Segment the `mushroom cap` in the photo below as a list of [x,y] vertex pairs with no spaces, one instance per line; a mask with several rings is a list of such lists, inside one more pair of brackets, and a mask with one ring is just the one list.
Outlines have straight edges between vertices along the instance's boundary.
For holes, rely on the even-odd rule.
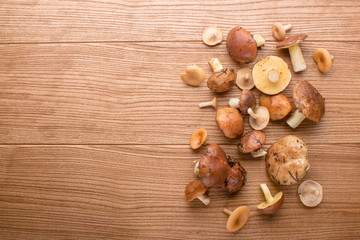
[[324,116],[325,112],[325,103],[324,99],[318,91],[308,82],[304,80],[299,80],[294,84],[293,99],[294,103],[297,109],[309,119],[315,122],[319,122],[322,117]]
[[181,79],[187,84],[193,86],[199,86],[204,82],[206,77],[205,73],[203,69],[195,65],[191,65],[193,66],[187,66],[185,72],[186,73],[181,73]]
[[266,95],[265,94],[261,95],[259,102],[259,105],[262,106],[266,107],[268,110],[270,115],[270,119],[274,121],[283,119],[292,109],[292,107],[291,103],[288,98],[284,95],[280,93],[272,96]]
[[269,202],[266,201],[261,203],[258,206],[257,204],[257,208],[261,213],[266,214],[272,214],[276,212],[282,205],[284,200],[284,196],[283,192],[279,192],[273,197],[273,201]]
[[[276,56],[269,56],[259,61],[254,65],[252,73],[255,86],[262,92],[269,95],[273,95],[278,93],[282,91],[287,87],[290,82],[292,76],[288,66],[286,62],[282,59]],[[267,74],[270,69],[276,69],[279,73],[279,80],[275,82],[270,81]]]
[[296,34],[298,35],[291,36],[278,43],[277,44],[276,48],[287,48],[297,44],[299,44],[309,36],[305,34]]
[[261,130],[265,128],[268,124],[270,119],[270,115],[268,110],[267,109],[267,108],[261,106],[257,106],[253,111],[256,113],[254,114],[258,114],[261,116],[257,118],[256,119],[250,116],[249,117],[249,123],[252,128],[256,130]]
[[254,61],[256,59],[257,55],[257,45],[251,33],[239,26],[237,26],[232,29],[229,32],[227,36],[226,43],[227,49],[229,53],[229,54],[234,60],[239,62],[242,63],[250,63]]
[[332,58],[331,54],[325,49],[323,48],[320,48],[316,49],[313,56],[314,60],[317,64],[319,71],[325,73],[329,72],[331,68],[332,62]]
[[[244,89],[251,89],[255,86],[253,81],[252,74],[252,69],[248,68],[244,68],[239,70],[238,69],[236,76],[236,84],[239,88],[243,90]],[[247,76],[248,78],[245,77]]]
[[323,198],[323,190],[321,185],[320,184],[316,182],[311,180],[307,180],[300,184],[299,189],[298,187],[298,192],[301,202],[306,206],[310,207],[314,207],[320,204]]
[[242,154],[243,152],[244,154],[249,153],[258,149],[265,143],[266,138],[265,134],[261,132],[256,130],[252,130],[244,135],[241,139],[239,145],[238,143],[238,148]]
[[223,36],[221,30],[215,26],[211,26],[206,28],[205,28],[202,34],[202,39],[205,44],[209,46],[214,46],[222,42]]
[[243,168],[238,160],[230,157],[229,155],[227,159],[228,160],[228,164],[232,167],[229,170],[226,182],[226,186],[229,192],[232,193],[237,191],[241,189],[241,188],[245,183],[246,175],[247,173],[245,169]]
[[225,92],[231,89],[235,84],[236,79],[236,75],[233,69],[228,68],[224,68],[212,74],[209,78],[207,82],[207,85],[211,91],[216,92]]
[[240,108],[239,106],[240,111],[244,114],[247,114],[247,110],[250,108],[254,109],[256,106],[256,99],[254,95],[250,90],[246,89],[244,89],[241,94],[240,97]]
[[192,135],[190,139],[190,147],[195,150],[202,146],[205,141],[206,141],[207,135],[207,131],[205,129],[201,128],[202,129],[197,129]]
[[272,29],[272,34],[275,39],[280,41],[285,39],[286,33],[284,26],[279,22],[274,22]]
[[307,171],[310,167],[308,156],[308,150],[306,144],[302,140],[297,137],[292,135],[287,136],[282,138],[275,142],[268,150],[266,157],[266,169],[269,176],[275,183],[282,185],[291,185],[300,182],[305,176]]
[[242,135],[244,130],[243,121],[243,119],[241,115],[237,109],[235,108],[224,107],[217,110],[216,117],[216,122],[219,129],[221,130],[225,137],[230,138],[237,138],[237,137]]
[[250,212],[248,207],[246,206],[240,206],[232,212],[232,213],[227,220],[226,229],[231,232],[234,232],[240,229],[247,223]]
[[190,182],[189,182],[186,187],[185,191],[186,201],[191,201],[204,194],[207,190],[203,184],[202,184],[200,180],[194,180]]

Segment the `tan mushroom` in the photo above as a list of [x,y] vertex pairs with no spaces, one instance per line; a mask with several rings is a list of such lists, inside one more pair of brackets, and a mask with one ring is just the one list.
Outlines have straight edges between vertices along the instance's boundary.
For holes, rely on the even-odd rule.
[[248,68],[245,68],[238,70],[236,76],[236,84],[240,89],[245,90],[243,89],[248,89],[250,90],[255,86],[253,81],[252,74],[252,70]]
[[187,84],[193,86],[199,86],[204,82],[206,77],[205,73],[203,69],[195,65],[190,66],[186,67],[185,73],[181,73],[181,79]]
[[279,120],[283,119],[292,109],[292,107],[291,103],[287,97],[280,93],[272,96],[266,95],[265,94],[261,95],[259,102],[259,105],[267,108],[270,114],[270,118],[272,121]]
[[313,56],[314,60],[316,63],[320,72],[325,73],[329,72],[330,70],[331,69],[333,56],[327,50],[323,48],[319,48],[317,49],[316,49]]
[[199,129],[197,129],[192,135],[190,139],[190,147],[195,150],[196,149],[200,148],[205,143],[207,136],[207,131],[205,129],[201,128]]
[[207,102],[203,102],[199,104],[199,108],[209,107],[213,107],[215,110],[217,107],[217,99],[215,96],[212,101]]
[[235,84],[236,79],[236,75],[234,71],[234,69],[227,68],[223,68],[218,58],[213,58],[211,59],[210,59],[209,63],[214,73],[210,76],[207,82],[207,85],[210,90],[214,92],[225,92],[231,89]]
[[270,115],[268,110],[267,109],[267,108],[261,106],[257,106],[254,110],[251,108],[248,109],[248,114],[250,115],[249,120],[250,125],[253,129],[258,130],[263,130],[268,124],[270,119]]
[[240,98],[230,98],[229,103],[229,105],[230,107],[239,108],[242,114],[247,114],[247,110],[250,108],[253,108],[253,110],[256,106],[256,99],[254,95],[250,90],[246,89],[244,89],[241,93]]
[[261,213],[266,214],[273,214],[282,206],[284,199],[284,195],[282,192],[278,192],[274,197],[271,195],[271,193],[266,184],[260,184],[260,186],[262,190],[265,197],[266,201],[261,203],[257,206],[257,208]]
[[298,191],[299,196],[301,201],[305,206],[310,207],[314,207],[320,204],[323,198],[323,191],[322,186],[318,183],[314,181],[310,180],[306,180],[308,181],[305,181],[299,186]]
[[216,122],[219,129],[221,130],[225,137],[230,138],[236,138],[242,135],[244,130],[243,122],[243,118],[239,112],[236,108],[232,108],[224,107],[226,108],[221,108],[217,110],[216,117]]
[[226,229],[231,232],[234,232],[240,230],[247,222],[249,217],[250,211],[248,207],[244,206],[240,206],[232,212],[229,210],[225,208],[223,211],[225,211],[223,212],[229,215],[229,217],[226,225]]
[[275,39],[279,41],[281,41],[285,39],[286,33],[292,29],[292,25],[290,24],[288,24],[284,26],[279,22],[275,22],[273,25],[272,30],[272,34]]
[[241,139],[239,145],[238,143],[238,148],[240,152],[244,154],[251,153],[253,157],[260,157],[266,155],[266,151],[260,148],[262,147],[262,146],[265,142],[266,138],[265,134],[261,132],[256,130],[252,130],[244,135]]
[[300,43],[308,37],[308,35],[304,34],[299,34],[287,38],[277,44],[277,48],[288,48],[289,50],[291,60],[293,67],[294,72],[298,72],[302,71],[306,69],[306,64],[301,51],[300,44]]
[[209,46],[214,46],[222,42],[223,36],[221,30],[215,26],[211,26],[206,28],[205,28],[202,35],[202,39],[205,44]]
[[194,180],[187,184],[185,191],[186,201],[191,201],[197,198],[198,199],[206,205],[208,205],[210,202],[210,198],[208,198],[205,194],[207,190],[200,180]]

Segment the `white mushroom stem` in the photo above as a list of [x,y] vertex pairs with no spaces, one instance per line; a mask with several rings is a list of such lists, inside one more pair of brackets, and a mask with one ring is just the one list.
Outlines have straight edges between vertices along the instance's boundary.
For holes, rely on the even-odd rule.
[[292,24],[288,24],[284,26],[283,25],[285,32],[291,31],[290,30],[292,29]]
[[307,117],[298,110],[296,110],[287,121],[286,121],[288,125],[294,129],[298,126],[299,126],[302,121]]
[[194,173],[196,177],[199,177],[199,162],[197,159],[197,161],[194,168]]
[[280,76],[280,72],[276,69],[274,68],[270,68],[272,69],[268,69],[266,73],[269,80],[270,81],[274,83],[275,83],[279,80]]
[[199,104],[199,108],[210,107],[216,108],[216,102],[215,104],[216,100],[216,97],[214,97],[212,101],[204,102],[203,102]]
[[231,213],[233,212],[225,208],[223,209],[224,213],[225,213],[229,215],[233,214]]
[[208,205],[210,202],[210,198],[205,195],[202,195],[198,197],[197,198],[206,205]]
[[271,193],[266,184],[260,184],[260,186],[262,190],[264,195],[267,202],[272,202],[274,199],[272,195],[271,194]]
[[300,46],[300,43],[298,43],[294,45],[289,47],[289,51],[291,60],[293,67],[294,72],[298,72],[302,71],[306,69],[306,64],[304,59],[302,53]]
[[253,37],[257,45],[257,47],[260,47],[264,45],[266,41],[265,40],[261,35],[255,34],[257,35],[253,35]]
[[248,108],[248,109],[247,111],[250,116],[255,119],[259,122],[265,121],[267,119],[262,118],[262,114],[256,114],[253,110],[252,108]]
[[259,157],[265,156],[267,153],[267,151],[266,151],[261,148],[257,150],[251,152],[252,157],[256,158]]
[[239,108],[240,106],[240,99],[238,98],[230,98],[229,101],[229,106],[233,108]]
[[213,71],[214,72],[215,72],[219,71],[223,69],[223,67],[218,58],[211,58],[208,63],[209,63],[209,64],[211,67]]

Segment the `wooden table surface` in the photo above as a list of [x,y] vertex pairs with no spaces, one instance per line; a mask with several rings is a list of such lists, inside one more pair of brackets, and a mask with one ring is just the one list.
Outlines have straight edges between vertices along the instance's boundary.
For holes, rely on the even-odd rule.
[[[1,0],[0,5],[0,239],[270,239],[360,239],[360,230],[360,1],[249,1],[185,1],[53,0]],[[196,64],[204,69],[208,77],[211,72],[207,62],[211,57],[218,57],[224,65],[238,69],[254,65],[241,65],[231,60],[226,50],[225,39],[228,32],[234,25],[241,25],[253,33],[262,34],[268,42],[259,52],[257,60],[269,55],[281,56],[291,67],[288,51],[275,49],[276,42],[270,34],[273,21],[293,24],[294,28],[289,34],[305,33],[310,36],[301,44],[308,70],[293,75],[291,83],[283,93],[291,99],[293,86],[297,80],[303,79],[312,83],[326,99],[326,114],[319,124],[306,120],[295,130],[290,129],[284,121],[270,123],[265,130],[267,148],[278,138],[291,134],[297,135],[308,144],[311,168],[305,177],[323,184],[324,200],[318,207],[311,209],[303,206],[297,196],[297,186],[282,187],[272,183],[265,172],[264,158],[258,159],[240,155],[236,148],[237,140],[224,139],[215,122],[215,109],[198,109],[197,103],[210,100],[214,96],[204,84],[198,88],[185,85],[179,77],[187,65]],[[200,126],[208,130],[208,143],[219,143],[228,154],[239,159],[248,172],[246,184],[239,192],[231,195],[223,190],[210,190],[211,204],[205,207],[199,201],[185,202],[184,191],[186,184],[193,179],[193,162],[202,156],[204,148],[192,152],[188,144],[192,132]],[[225,207],[231,210],[241,205],[249,206],[251,212],[256,212],[256,205],[265,200],[258,185],[265,182],[273,192],[281,190],[285,195],[284,205],[275,216],[253,216],[239,233],[228,233],[225,228],[227,217],[221,210]],[[319,47],[327,48],[335,58],[332,70],[327,74],[320,73],[312,59],[313,51]],[[223,30],[224,42],[216,47],[208,47],[201,42],[202,29],[214,24]],[[240,90],[234,87],[230,92],[217,95],[220,107],[226,106],[229,98],[239,96]],[[245,116],[245,131],[251,130]]]

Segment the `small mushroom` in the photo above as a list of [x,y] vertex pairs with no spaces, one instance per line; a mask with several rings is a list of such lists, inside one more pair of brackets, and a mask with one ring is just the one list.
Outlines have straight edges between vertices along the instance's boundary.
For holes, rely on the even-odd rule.
[[246,89],[244,89],[241,94],[240,97],[241,98],[230,98],[229,103],[229,105],[230,107],[239,108],[242,114],[247,114],[247,110],[250,108],[255,108],[256,106],[256,99],[254,95],[250,90]]
[[230,138],[236,138],[242,135],[244,130],[243,122],[243,118],[239,112],[236,108],[231,108],[225,107],[217,110],[216,117],[216,122],[219,129],[221,130],[225,137]]
[[275,183],[282,185],[291,185],[299,182],[305,177],[306,173],[310,167],[308,156],[308,150],[306,145],[301,139],[297,137],[292,135],[287,136],[282,138],[277,141],[268,149],[266,157],[266,169],[269,176]]
[[236,76],[236,84],[240,89],[245,90],[243,89],[248,89],[250,90],[255,86],[252,77],[252,70],[248,68],[244,68],[239,70],[238,69]]
[[294,72],[298,72],[302,71],[306,69],[306,64],[301,51],[300,44],[302,41],[308,37],[308,35],[304,34],[300,34],[293,36],[289,37],[282,41],[277,44],[277,48],[288,48],[289,50],[291,60],[293,67]]
[[205,194],[205,193],[207,190],[200,180],[194,180],[190,182],[189,182],[185,190],[186,201],[191,201],[197,198],[198,199],[206,205],[208,205],[210,202],[210,198],[208,198]]
[[181,73],[181,79],[187,84],[193,86],[199,86],[204,82],[206,77],[205,73],[203,69],[195,65],[191,65],[193,66],[187,66],[185,72],[186,73]]
[[249,120],[250,125],[253,129],[258,130],[263,130],[268,124],[270,119],[270,115],[268,110],[267,109],[267,108],[261,106],[257,106],[254,110],[251,108],[248,109],[248,114],[250,115]]
[[227,190],[231,193],[236,192],[245,184],[245,178],[247,173],[245,169],[243,168],[238,160],[230,157],[229,155],[227,158],[228,165],[232,167],[229,170],[228,175],[226,181],[226,186]]
[[228,214],[229,216],[226,226],[226,229],[231,232],[234,232],[239,230],[247,223],[249,216],[250,212],[248,207],[246,206],[241,206],[237,208],[232,212],[229,210],[225,208],[224,210],[223,208],[224,213]]
[[269,112],[271,121],[279,120],[283,119],[292,109],[292,107],[291,103],[287,97],[280,93],[280,94],[275,95],[271,96],[263,94],[260,98],[259,103],[260,106],[263,106],[267,108]]
[[207,85],[211,91],[216,92],[225,92],[231,89],[235,84],[236,79],[236,75],[234,71],[234,69],[227,68],[223,68],[218,58],[212,58],[214,59],[210,59],[209,63],[214,73],[210,76],[207,82]]
[[320,204],[322,200],[323,196],[323,191],[322,186],[318,183],[314,181],[310,180],[306,180],[308,181],[305,181],[301,184],[300,185],[298,189],[298,193],[301,201],[305,206],[310,207],[314,207]]
[[266,138],[265,134],[261,132],[256,130],[252,130],[244,135],[241,139],[239,145],[238,143],[238,148],[240,152],[244,154],[251,153],[253,157],[259,157],[264,156],[266,155],[266,151],[260,148],[262,147],[262,146],[265,142]]
[[323,48],[319,48],[315,50],[313,58],[317,65],[320,72],[325,73],[329,72],[330,70],[331,69],[333,56],[327,50]]
[[288,85],[290,81],[292,76],[287,64],[284,60],[276,56],[269,56],[259,61],[254,65],[252,73],[254,81],[255,86],[262,92],[266,94],[273,95],[278,93],[284,90]]
[[227,36],[226,43],[227,49],[231,57],[236,61],[243,63],[251,63],[256,59],[257,55],[257,48],[265,44],[265,40],[259,35],[253,35],[249,32],[240,26],[237,26],[230,30]]
[[294,84],[293,98],[295,105],[297,109],[287,121],[288,125],[293,128],[295,128],[306,118],[310,119],[310,120],[315,122],[319,122],[322,117],[324,116],[325,112],[325,100],[317,90],[308,82],[304,80],[299,80]]
[[222,42],[223,36],[221,30],[215,26],[211,26],[206,28],[205,28],[202,35],[202,39],[205,44],[209,46],[214,46]]
[[273,214],[282,206],[284,199],[284,197],[283,192],[279,192],[273,197],[271,193],[266,184],[260,184],[260,186],[264,194],[266,201],[267,202],[263,202],[258,205],[257,208],[261,213],[266,214]]
[[190,139],[190,147],[195,150],[196,149],[200,148],[205,142],[207,137],[207,131],[205,129],[201,128],[199,129],[197,129],[192,135]]
[[199,104],[199,108],[210,107],[210,106],[214,108],[215,110],[217,107],[217,99],[215,96],[212,101],[207,102],[203,102]]
[[284,26],[279,22],[274,22],[272,29],[272,34],[275,39],[279,41],[281,41],[285,39],[286,33],[292,29],[292,25],[290,24],[288,24]]

